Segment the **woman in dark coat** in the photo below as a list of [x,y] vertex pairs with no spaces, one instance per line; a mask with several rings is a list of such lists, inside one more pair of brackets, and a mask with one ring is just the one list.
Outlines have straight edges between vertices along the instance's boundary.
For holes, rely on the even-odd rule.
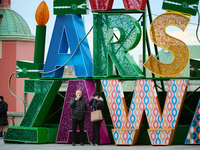
[[8,105],[4,100],[3,96],[0,96],[0,137],[2,137],[6,134],[8,122],[7,117]]
[[[101,110],[102,114],[103,113],[104,103],[103,99],[100,96],[98,92],[94,92],[93,97],[90,101],[89,103],[90,107],[91,105],[92,107],[91,111],[95,110],[98,109],[96,110]],[[102,121],[102,120],[94,122],[93,123],[93,137],[92,144],[95,146],[97,146],[101,144],[100,137],[100,128]]]

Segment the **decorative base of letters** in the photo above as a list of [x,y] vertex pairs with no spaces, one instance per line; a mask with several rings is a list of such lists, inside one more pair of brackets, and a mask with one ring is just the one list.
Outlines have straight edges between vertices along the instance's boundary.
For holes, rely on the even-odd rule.
[[10,126],[8,129],[9,132],[7,132],[5,138],[4,136],[4,141],[7,142],[11,141],[16,142],[20,142],[37,143],[47,143],[48,141],[47,136],[48,130],[47,128],[37,127],[28,127],[14,126]]
[[136,134],[137,129],[112,129],[112,132],[115,143],[115,145],[133,145],[136,143],[132,143],[135,141],[134,138]]
[[173,129],[148,129],[148,132],[150,140],[152,145],[170,145],[172,142],[172,137],[170,138],[171,133],[172,135]]

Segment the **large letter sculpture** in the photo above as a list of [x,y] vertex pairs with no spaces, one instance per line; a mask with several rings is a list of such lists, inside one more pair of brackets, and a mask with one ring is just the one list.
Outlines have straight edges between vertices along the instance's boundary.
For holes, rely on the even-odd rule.
[[[70,80],[68,86],[64,103],[62,114],[59,127],[56,143],[71,143],[71,135],[72,131],[71,110],[69,105],[70,101],[71,98],[74,97],[75,94],[78,89],[82,91],[83,97],[83,99],[85,99],[88,105],[88,113],[85,119],[85,126],[84,128],[87,133],[88,138],[90,143],[92,143],[92,139],[93,133],[92,128],[92,124],[90,120],[90,116],[91,108],[89,105],[89,101],[92,97],[92,95],[96,90],[94,83],[92,80]],[[110,141],[106,126],[104,120],[101,125],[100,132],[100,136],[102,144],[106,144],[110,143]]]
[[[74,67],[75,75],[78,77],[91,77],[92,75],[92,59],[87,39],[84,40],[77,50],[78,51],[75,51],[78,45],[85,35],[85,30],[83,24],[82,19],[80,15],[58,15],[56,19],[56,21],[48,53],[44,69],[43,77],[62,77],[64,69],[64,64],[67,65],[73,65]],[[52,71],[57,68],[60,67],[62,67],[56,71]],[[68,48],[69,48],[71,53],[69,54]],[[66,64],[67,60],[69,62]]]
[[6,136],[4,137],[4,141],[12,141],[38,143],[46,143],[50,141],[49,137],[48,136],[48,129],[44,127],[42,127],[44,121],[58,91],[62,83],[62,81],[54,81],[34,80],[25,80],[25,93],[35,93],[35,94],[27,111],[20,125],[21,126],[14,126],[8,129]]
[[200,98],[196,108],[193,119],[192,120],[189,130],[187,137],[185,141],[185,144],[200,144]]
[[154,84],[153,80],[137,80],[133,97],[130,107],[129,113],[126,108],[126,104],[122,89],[121,83],[117,80],[102,80],[102,84],[111,116],[114,127],[112,130],[113,135],[116,145],[132,145],[136,143],[138,137],[142,122],[143,113],[145,112],[150,129],[148,129],[149,136],[151,141],[152,145],[168,145],[172,143],[175,132],[182,107],[188,84],[189,80],[181,79],[183,80],[170,80],[170,83],[163,112],[162,115]]
[[[141,36],[141,28],[138,22],[133,18],[129,16],[125,15],[94,15],[94,38],[93,58],[94,62],[93,63],[93,76],[100,77],[112,76],[113,74],[113,64],[111,60],[113,61],[121,76],[126,77],[139,76],[143,76],[142,72],[138,66],[128,52],[130,50],[134,48],[139,43]],[[117,28],[120,32],[120,37],[117,42],[112,42],[112,35],[110,39],[109,36],[109,29],[114,29],[112,28]]]
[[59,89],[62,83],[62,81],[52,81],[38,80],[40,81],[34,80],[26,80],[25,83],[25,93],[35,93],[35,94],[27,111],[20,125],[20,126],[33,127],[40,127],[42,124],[50,108]]
[[159,61],[152,55],[147,60],[144,65],[147,69],[154,73],[155,75],[165,77],[171,77],[179,75],[186,67],[189,61],[189,52],[188,48],[186,44],[180,40],[172,37],[167,34],[166,35],[165,28],[170,25],[174,25],[177,26],[183,30],[185,29],[188,24],[190,20],[190,18],[180,14],[176,13],[166,13],[159,16],[155,19],[151,25],[150,30],[150,35],[153,42],[157,45],[172,52],[174,56],[174,60],[170,63],[169,64],[165,64]]
[[[89,0],[90,2],[91,8],[93,11],[104,10],[104,11],[107,10],[111,10],[112,8],[112,7],[114,0]],[[147,0],[123,0],[124,6],[126,10],[140,9],[144,10],[146,5]]]

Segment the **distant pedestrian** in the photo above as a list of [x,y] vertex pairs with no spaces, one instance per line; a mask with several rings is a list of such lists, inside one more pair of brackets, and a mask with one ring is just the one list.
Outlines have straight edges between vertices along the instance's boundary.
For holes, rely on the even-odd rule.
[[70,101],[71,114],[72,124],[72,146],[75,146],[76,144],[76,133],[77,127],[79,124],[80,136],[80,145],[83,146],[84,146],[84,141],[83,143],[84,137],[84,126],[85,116],[87,115],[88,111],[87,103],[86,102],[82,97],[82,91],[77,89],[76,94]]
[[[90,100],[89,105],[93,107],[92,108],[91,111],[96,110],[101,110],[102,114],[103,113],[104,103],[103,99],[98,92],[94,92],[93,94],[93,98]],[[92,145],[97,146],[101,144],[100,137],[100,128],[102,121],[102,120],[94,122],[93,123],[93,136]]]
[[8,108],[8,104],[4,101],[4,97],[2,96],[0,96],[0,137],[4,137],[5,135],[7,130],[8,122],[7,118],[8,118],[7,114]]

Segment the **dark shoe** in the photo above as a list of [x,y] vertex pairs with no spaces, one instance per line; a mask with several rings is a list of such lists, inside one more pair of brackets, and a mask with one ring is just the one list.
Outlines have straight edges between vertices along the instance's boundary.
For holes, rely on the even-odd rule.
[[82,142],[79,143],[81,144],[79,145],[84,146],[84,143]]
[[72,146],[76,146],[76,143],[74,142],[72,142]]

